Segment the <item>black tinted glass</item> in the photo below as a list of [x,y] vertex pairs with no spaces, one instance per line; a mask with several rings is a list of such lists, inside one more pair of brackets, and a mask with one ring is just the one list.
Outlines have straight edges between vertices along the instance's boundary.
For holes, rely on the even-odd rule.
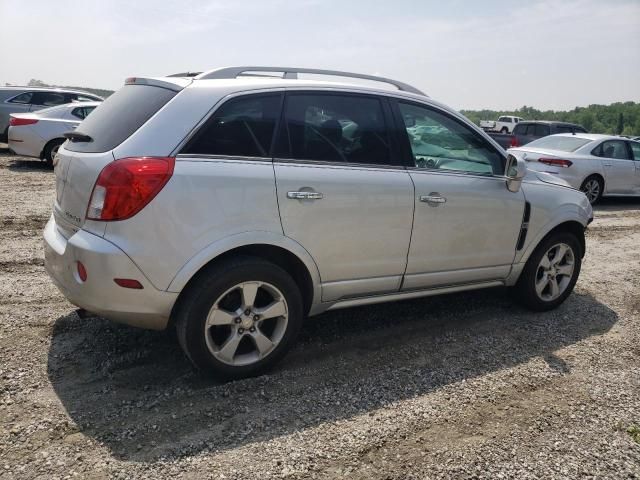
[[286,100],[284,135],[288,141],[289,152],[281,153],[295,159],[367,164],[391,164],[390,146],[381,103],[379,99],[365,96],[344,95],[292,94]]
[[26,104],[32,103],[31,102],[32,97],[33,99],[33,93],[31,92],[25,92],[15,97],[9,101],[9,103]]
[[573,128],[569,126],[564,126],[558,125],[560,126],[556,126],[556,133],[571,133],[573,132]]
[[177,93],[174,91],[158,87],[142,85],[126,85],[103,102],[82,124],[81,133],[89,136],[94,141],[88,142],[71,141],[66,144],[65,149],[81,152],[106,152],[119,145],[137,130]]
[[514,129],[513,132],[514,135],[522,135],[525,133],[527,125],[518,124]]
[[181,153],[186,154],[200,154],[234,156],[265,157],[269,156],[276,123],[280,112],[281,94],[271,95],[254,95],[232,99],[219,108],[188,143]]
[[542,124],[538,124],[534,126],[534,131],[533,135],[537,136],[542,137],[546,136],[550,134],[550,127],[547,125]]

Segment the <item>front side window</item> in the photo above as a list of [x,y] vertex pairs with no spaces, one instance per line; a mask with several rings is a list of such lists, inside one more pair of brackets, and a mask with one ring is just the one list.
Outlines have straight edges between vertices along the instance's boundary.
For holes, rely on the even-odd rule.
[[593,150],[592,154],[600,157],[607,158],[626,160],[630,160],[631,158],[625,141],[615,140],[603,142],[600,146]]
[[391,163],[390,145],[381,102],[378,98],[365,96],[332,94],[301,94],[293,93],[288,95],[285,104],[285,123],[282,130],[279,155],[295,159],[350,163],[382,165]]
[[9,99],[9,103],[24,104],[30,104],[33,97],[33,92],[26,92],[16,96],[16,97],[10,100]]
[[640,142],[639,142],[631,141],[633,142],[629,142],[629,144],[631,148],[633,154],[634,160],[639,161],[640,161]]
[[399,102],[399,107],[406,129],[416,167],[429,169],[458,171],[467,173],[493,175],[502,175],[504,171],[503,157],[485,140],[478,134],[457,120],[429,108]]
[[281,94],[277,94],[244,96],[232,99],[220,107],[187,144],[181,153],[186,154],[195,154],[250,157],[269,157],[276,124],[280,112]]

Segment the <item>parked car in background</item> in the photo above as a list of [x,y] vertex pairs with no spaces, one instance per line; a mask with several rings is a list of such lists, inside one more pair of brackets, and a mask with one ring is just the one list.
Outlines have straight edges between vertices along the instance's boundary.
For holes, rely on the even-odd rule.
[[66,141],[64,134],[74,130],[101,102],[79,102],[49,108],[29,113],[15,113],[10,115],[8,135],[8,145],[10,150],[19,155],[37,157],[51,164],[60,145]]
[[523,147],[511,148],[508,152],[526,161],[528,169],[552,174],[568,182],[571,186],[584,192],[591,204],[595,204],[602,196],[640,196],[640,142],[624,139],[618,136],[580,133],[573,134],[557,134],[537,139]]
[[[159,329],[175,326],[179,342],[189,358],[198,368],[227,378],[259,374],[279,360],[294,343],[305,317],[336,309],[502,285],[510,286],[523,304],[539,312],[557,307],[570,295],[578,277],[585,248],[584,229],[593,217],[587,197],[550,175],[534,172],[527,176],[525,162],[508,155],[462,115],[430,99],[414,87],[398,81],[346,72],[270,67],[229,67],[186,78],[131,78],[68,137],[56,156],[56,197],[52,215],[45,228],[45,266],[53,281],[73,304],[107,318],[144,328]],[[371,80],[392,84],[399,90],[295,78],[300,73]]]
[[494,132],[507,133],[511,133],[516,125],[523,120],[519,117],[513,116],[500,116],[497,121],[493,121],[483,120],[480,121],[480,127],[485,130]]
[[587,133],[586,129],[579,125],[570,123],[553,121],[528,121],[522,120],[515,128],[512,134],[507,134],[487,132],[493,139],[505,149],[525,145],[534,140],[540,138],[550,135],[561,133]]
[[511,146],[516,147],[525,145],[534,140],[550,135],[565,133],[587,133],[586,129],[580,125],[571,123],[555,121],[545,121],[538,120],[534,121],[523,121],[517,125],[513,132],[513,138],[511,141]]
[[78,90],[44,87],[29,87],[8,86],[4,87],[0,87],[0,142],[6,143],[8,138],[9,116],[12,113],[21,113],[30,112],[50,107],[74,102],[97,101],[104,101],[102,97],[86,92]]

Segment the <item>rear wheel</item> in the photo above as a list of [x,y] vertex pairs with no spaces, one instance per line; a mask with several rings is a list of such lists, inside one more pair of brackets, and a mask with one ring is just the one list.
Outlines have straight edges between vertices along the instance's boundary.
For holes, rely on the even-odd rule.
[[53,165],[53,159],[57,153],[60,147],[64,143],[65,139],[56,139],[49,142],[45,147],[43,153],[43,157],[48,165]]
[[192,363],[201,370],[228,379],[257,375],[264,372],[282,358],[294,343],[301,327],[303,315],[302,296],[292,277],[278,266],[259,258],[241,257],[220,264],[204,272],[188,290],[178,309],[176,323],[179,342]]
[[581,186],[580,189],[587,197],[587,198],[592,205],[596,204],[602,197],[603,189],[604,185],[602,180],[599,176],[592,175],[586,179]]
[[508,133],[508,129],[507,127],[503,127],[501,130],[501,133],[505,134]]
[[515,287],[515,293],[518,300],[527,307],[536,311],[544,311],[552,309],[561,304],[571,293],[577,281],[581,267],[581,246],[574,234],[563,232],[558,232],[549,236],[540,243],[527,262],[521,275]]

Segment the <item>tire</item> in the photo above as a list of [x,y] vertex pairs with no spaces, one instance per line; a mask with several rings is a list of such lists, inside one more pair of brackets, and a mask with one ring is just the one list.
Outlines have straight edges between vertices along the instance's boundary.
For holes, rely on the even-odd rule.
[[[175,313],[177,334],[180,345],[190,360],[199,370],[222,379],[236,379],[258,375],[266,371],[279,361],[295,343],[303,321],[303,304],[301,292],[292,277],[279,266],[257,257],[237,257],[215,265],[198,275],[185,292]],[[250,299],[254,290],[252,305],[242,299]],[[215,321],[216,325],[208,325],[208,319]],[[274,317],[265,317],[276,313],[283,313]],[[258,320],[260,312],[266,313]]]
[[[580,243],[574,234],[566,232],[557,232],[549,235],[537,246],[527,262],[514,289],[514,293],[517,300],[526,307],[534,311],[545,311],[553,309],[560,305],[572,293],[580,272],[582,255]],[[568,249],[556,266],[554,263],[556,256],[561,250],[556,249],[558,245],[563,245]],[[555,282],[558,288],[558,295],[554,297],[553,283]],[[543,265],[543,259],[546,255],[545,263],[549,264],[549,269]],[[536,289],[536,285],[543,286],[541,293]],[[571,273],[568,273],[568,266],[572,266]],[[550,269],[554,269],[550,273],[546,273]],[[561,274],[560,269],[566,273]]]
[[507,127],[503,127],[500,132],[500,133],[507,134],[509,132]]
[[8,128],[10,127],[6,127],[6,128],[2,134],[0,134],[0,142],[5,144],[8,143]]
[[56,139],[49,142],[45,147],[43,151],[43,158],[48,165],[53,165],[53,159],[59,147],[64,143],[65,139]]
[[603,192],[604,188],[604,182],[599,176],[595,175],[591,175],[585,179],[580,188],[580,189],[587,197],[587,198],[592,206],[599,202],[602,197]]

